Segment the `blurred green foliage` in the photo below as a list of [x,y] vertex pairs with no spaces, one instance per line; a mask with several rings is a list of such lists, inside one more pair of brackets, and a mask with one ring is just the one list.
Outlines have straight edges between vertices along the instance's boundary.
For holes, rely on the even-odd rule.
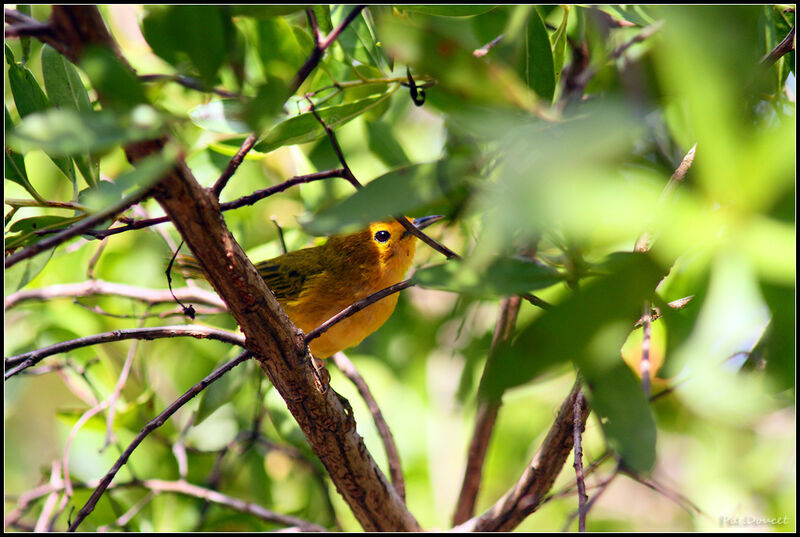
[[[415,287],[403,292],[393,317],[349,354],[371,388],[399,444],[410,509],[424,528],[448,527],[460,486],[477,400],[503,401],[489,450],[477,510],[482,513],[515,482],[546,434],[579,369],[593,410],[582,443],[587,464],[610,449],[626,465],[678,494],[662,494],[622,475],[614,480],[587,518],[589,531],[720,530],[754,517],[771,530],[795,530],[795,418],[795,160],[796,130],[794,50],[769,67],[761,61],[795,26],[792,6],[462,6],[369,6],[352,21],[293,96],[287,91],[315,44],[304,6],[108,6],[100,8],[127,61],[140,73],[168,75],[143,83],[106,51],[90,50],[76,66],[34,39],[6,39],[5,254],[26,247],[150,184],[169,162],[157,160],[134,171],[120,150],[124,144],[168,132],[201,185],[211,186],[252,128],[260,138],[222,194],[225,202],[299,175],[342,166],[308,101],[335,134],[352,173],[367,186],[358,192],[340,178],[313,182],[224,214],[228,226],[255,262],[281,254],[276,221],[290,250],[310,245],[316,238],[396,214],[448,216],[429,232],[464,256],[448,263],[427,247],[419,246]],[[102,476],[141,428],[179,395],[238,352],[223,343],[187,338],[105,344],[55,356],[5,383],[5,480],[7,521],[22,494],[49,480],[81,415],[113,392],[128,353],[133,352],[132,370],[116,404],[111,443],[106,447],[106,412],[89,419],[71,441],[68,466],[76,493],[53,524],[59,530],[91,494],[82,484]],[[191,483],[334,529],[359,530],[359,525],[332,486],[283,403],[253,362],[237,368],[181,410],[139,447],[115,480],[184,478]],[[96,278],[151,289],[166,289],[165,265],[180,237],[168,224],[114,235],[102,244],[85,236],[16,264],[5,272],[5,294]],[[5,356],[104,331],[184,322],[173,304],[152,306],[116,295],[23,302],[5,311]],[[279,526],[202,499],[126,486],[108,491],[81,528],[144,531],[265,531]],[[650,402],[620,352],[644,310],[645,300],[663,314],[652,346],[664,355],[652,389],[670,392]],[[532,291],[555,307],[546,311],[523,301],[515,333],[487,360],[501,296]],[[349,400],[368,449],[385,470],[386,457],[369,412],[354,387],[330,364],[333,388]],[[520,526],[520,530],[560,530],[578,507],[574,495],[554,496]],[[323,36],[342,23],[352,6],[312,6]],[[41,495],[9,529],[34,528],[46,502]],[[670,176],[695,144],[696,157],[682,183],[664,193]],[[197,322],[235,331],[230,315],[201,315]],[[647,255],[630,253],[645,230],[655,245]],[[151,199],[127,217],[163,215]],[[48,6],[16,6],[39,21],[48,18]],[[598,479],[611,474],[616,464],[612,457],[597,469]],[[412,102],[411,81],[426,94],[421,107]],[[553,491],[575,482],[572,471],[564,471]],[[665,303],[690,296],[687,306],[675,311]],[[140,511],[121,525],[114,521],[134,507]],[[215,86],[235,96],[219,99]]]

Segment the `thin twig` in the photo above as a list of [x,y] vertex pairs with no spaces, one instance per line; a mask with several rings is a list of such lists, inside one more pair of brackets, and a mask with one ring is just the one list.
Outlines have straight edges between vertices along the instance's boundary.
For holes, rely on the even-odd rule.
[[[79,298],[99,295],[124,297],[153,305],[173,302],[173,298],[167,290],[146,288],[98,280],[91,280],[73,284],[61,284],[35,289],[24,290],[13,293],[5,297],[4,308],[7,310],[27,301],[34,300],[50,300],[56,298]],[[183,301],[204,304],[225,310],[225,304],[215,293],[197,288],[179,288],[174,290],[175,295]]]
[[145,426],[134,439],[100,482],[89,499],[77,514],[75,519],[69,527],[69,531],[75,531],[81,523],[94,509],[100,498],[117,473],[126,462],[138,445],[154,430],[162,425],[179,409],[209,385],[217,380],[233,368],[251,357],[250,351],[245,351],[236,358],[217,369],[187,391]]
[[504,35],[505,34],[501,34],[495,38],[491,41],[482,47],[473,51],[473,56],[478,58],[486,56],[487,53],[503,39]]
[[581,392],[580,383],[576,382],[572,390],[562,405],[555,420],[542,445],[515,485],[484,514],[473,518],[455,528],[458,531],[510,531],[521,523],[527,516],[538,508],[561,470],[573,446],[574,412],[577,398],[581,407],[580,425],[584,426],[589,413],[589,409],[585,398]]
[[[298,71],[290,87],[289,94],[294,94],[318,64],[322,58],[325,50],[336,40],[341,33],[361,12],[367,6],[361,5],[354,8],[345,18],[326,38],[322,39],[318,29],[314,30],[315,36],[315,46],[308,58]],[[309,21],[313,20],[316,22],[314,15],[309,17]]]
[[779,59],[784,55],[794,50],[795,27],[792,28],[784,39],[771,51],[762,58],[759,63],[765,67],[769,68]]
[[238,168],[242,163],[246,154],[252,149],[258,139],[258,134],[254,131],[246,137],[236,154],[231,158],[226,168],[217,180],[211,189],[214,195],[219,198],[223,189]]
[[[235,200],[220,204],[220,211],[227,211],[254,204],[262,199],[283,191],[295,185],[336,177],[344,177],[344,169],[333,169],[300,176],[296,176],[274,186],[259,190]],[[137,221],[120,227],[103,230],[91,230],[85,234],[97,239],[127,231],[149,227],[170,221],[169,217],[164,216],[150,219]]]
[[343,352],[336,352],[331,358],[336,366],[356,387],[371,413],[377,429],[381,438],[386,452],[392,483],[395,489],[405,503],[405,486],[399,454],[390,429],[382,414],[378,405],[367,384],[354,365]]
[[[277,523],[292,527],[298,527],[305,531],[326,531],[323,527],[294,517],[273,512],[257,504],[240,500],[212,490],[189,483],[183,480],[171,481],[153,479],[149,480],[134,480],[122,483],[110,484],[107,490],[137,487],[148,489],[148,496],[159,493],[172,493],[202,499],[234,510],[252,515],[264,521]],[[20,512],[27,508],[33,501],[48,494],[57,493],[63,490],[63,482],[58,482],[39,486],[20,496],[17,509],[5,517],[5,525],[9,526],[18,520],[21,516]],[[74,488],[96,488],[100,483],[99,479],[85,483],[74,483]],[[117,519],[116,524],[120,525],[129,522],[133,508],[128,513]]]
[[219,88],[209,88],[201,81],[192,77],[183,75],[155,74],[145,74],[143,75],[138,75],[139,79],[144,82],[165,81],[174,82],[187,88],[203,92],[207,92],[214,93],[223,97],[228,98],[238,99],[242,97],[240,94]]
[[[107,400],[108,411],[106,419],[106,434],[104,443],[100,450],[101,454],[108,446],[114,437],[113,428],[117,399],[118,399],[127,380],[131,367],[132,362],[138,348],[139,340],[134,340],[129,349],[120,375],[112,393]],[[144,320],[141,320],[139,328],[143,328]]]
[[[608,486],[620,472],[620,467],[618,464],[612,474],[596,487],[597,492],[592,497],[585,506],[584,511],[584,516],[588,513],[602,494],[606,491]],[[563,531],[567,530],[577,515],[578,517],[580,512],[576,511],[567,518],[564,526]]]
[[200,339],[212,339],[243,347],[245,343],[244,336],[228,331],[195,325],[180,325],[178,326],[154,327],[118,330],[93,335],[66,341],[7,358],[5,362],[5,368],[13,367],[5,371],[5,380],[49,356],[79,348],[103,343],[133,339],[143,339],[150,340],[163,338],[186,337],[192,337]]
[[[462,484],[453,517],[453,524],[458,525],[463,523],[473,516],[482,477],[482,472],[491,436],[500,406],[500,402],[481,401],[479,404],[475,420],[475,427],[469,447]],[[508,340],[513,333],[521,303],[519,297],[511,297],[502,300],[489,352],[489,360],[501,343]]]
[[352,304],[335,315],[307,334],[304,339],[306,344],[320,336],[337,323],[351,316],[372,304],[390,295],[412,286],[415,285],[410,278],[385,288],[366,297]]
[[48,238],[33,244],[5,258],[5,268],[8,269],[20,261],[27,259],[41,252],[59,245],[65,241],[84,232],[150,196],[152,190],[150,185],[125,197],[120,201],[107,208]]
[[[684,181],[685,177],[692,165],[696,153],[697,143],[686,154],[679,165],[671,176],[661,193],[657,204],[661,205],[667,202],[676,187]],[[637,240],[634,247],[634,251],[639,252],[646,252],[652,247],[652,236],[648,231],[644,231]]]

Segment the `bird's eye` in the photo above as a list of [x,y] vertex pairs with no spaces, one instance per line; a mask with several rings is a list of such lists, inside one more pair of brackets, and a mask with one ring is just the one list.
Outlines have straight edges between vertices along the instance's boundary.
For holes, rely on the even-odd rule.
[[375,240],[382,243],[388,241],[391,236],[389,232],[385,230],[381,230],[377,232],[376,232],[374,236]]

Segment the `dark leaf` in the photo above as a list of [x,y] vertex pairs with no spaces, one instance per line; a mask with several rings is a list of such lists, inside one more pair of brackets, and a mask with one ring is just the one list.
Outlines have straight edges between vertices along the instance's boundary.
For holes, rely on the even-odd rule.
[[485,267],[471,267],[468,261],[452,261],[418,270],[413,278],[418,284],[424,287],[446,290],[484,298],[496,298],[525,293],[551,286],[563,280],[563,276],[556,270],[524,258],[514,258],[500,257],[495,259]]
[[329,235],[346,227],[356,227],[399,214],[410,213],[443,199],[456,187],[462,183],[470,168],[470,164],[462,160],[446,160],[430,163],[412,165],[394,170],[377,178],[340,203],[320,212],[305,226],[310,232],[321,235]]

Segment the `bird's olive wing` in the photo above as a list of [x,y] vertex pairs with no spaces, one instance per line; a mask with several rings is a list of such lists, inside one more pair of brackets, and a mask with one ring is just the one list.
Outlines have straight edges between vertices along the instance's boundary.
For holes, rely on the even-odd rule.
[[301,250],[287,254],[278,258],[261,262],[255,265],[260,274],[279,301],[292,301],[299,298],[304,288],[314,279],[323,273],[324,265],[311,256],[300,255],[305,251]]

